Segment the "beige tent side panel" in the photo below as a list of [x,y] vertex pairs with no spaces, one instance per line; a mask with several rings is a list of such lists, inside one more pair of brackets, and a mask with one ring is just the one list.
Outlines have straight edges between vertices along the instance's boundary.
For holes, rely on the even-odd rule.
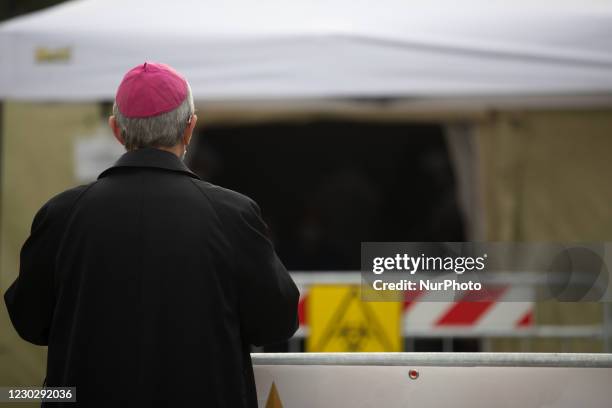
[[478,129],[480,138],[485,186],[485,200],[488,210],[488,238],[492,240],[563,241],[601,241],[612,240],[612,184],[609,179],[612,174],[612,161],[609,156],[612,149],[612,111],[578,111],[574,112],[539,112],[499,114],[495,120],[484,123]]
[[[486,239],[496,241],[612,241],[612,161],[609,156],[612,151],[612,111],[560,111],[552,112],[502,113],[477,126],[484,185],[484,199],[486,212]],[[601,305],[594,303],[539,303],[536,310],[536,324],[597,324],[601,322],[602,312]],[[528,348],[532,351],[601,351],[601,342],[578,340],[566,342],[564,346],[555,340],[545,341],[532,341]],[[516,341],[497,342],[496,350],[519,350]]]
[[[0,286],[3,293],[16,276],[18,269],[18,258],[21,245],[27,237],[34,214],[52,196],[76,184],[74,176],[74,142],[76,138],[89,135],[100,123],[99,104],[43,104],[9,102],[3,103],[2,152],[2,176],[0,248]],[[4,305],[0,309],[0,385],[40,385],[44,379],[45,355],[46,348],[30,345],[19,338],[10,324]]]

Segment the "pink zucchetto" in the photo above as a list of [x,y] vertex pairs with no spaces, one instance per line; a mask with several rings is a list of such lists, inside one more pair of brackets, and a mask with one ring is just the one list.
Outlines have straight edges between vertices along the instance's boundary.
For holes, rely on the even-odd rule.
[[131,69],[123,78],[118,88],[115,100],[118,108],[122,115],[129,118],[142,118],[156,116],[176,109],[186,98],[188,91],[188,86],[184,77],[171,67],[162,63],[146,62]]

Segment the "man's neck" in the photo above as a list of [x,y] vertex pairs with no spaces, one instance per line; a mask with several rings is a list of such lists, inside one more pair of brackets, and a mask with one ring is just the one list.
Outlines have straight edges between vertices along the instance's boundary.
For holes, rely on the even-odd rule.
[[183,157],[185,150],[182,144],[179,144],[171,147],[167,147],[159,146],[161,147],[156,147],[157,149],[166,151],[175,154],[180,160]]

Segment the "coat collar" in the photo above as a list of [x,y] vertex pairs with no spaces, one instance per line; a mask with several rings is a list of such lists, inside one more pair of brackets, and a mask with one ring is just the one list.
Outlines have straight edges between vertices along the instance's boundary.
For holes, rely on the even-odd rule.
[[191,177],[199,179],[199,177],[194,173],[174,154],[163,150],[152,148],[142,148],[129,151],[122,155],[113,166],[103,171],[98,177],[98,179],[106,176],[115,169],[126,167],[143,167],[158,168],[172,171],[181,172]]

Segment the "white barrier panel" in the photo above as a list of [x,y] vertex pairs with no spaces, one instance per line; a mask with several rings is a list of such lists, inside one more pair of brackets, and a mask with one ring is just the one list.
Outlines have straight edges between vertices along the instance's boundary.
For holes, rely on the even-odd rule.
[[274,353],[269,354],[253,354],[253,358],[259,406],[269,408],[358,407],[437,407],[450,406],[458,408],[523,407],[573,408],[578,407],[612,407],[612,354],[491,353]]

